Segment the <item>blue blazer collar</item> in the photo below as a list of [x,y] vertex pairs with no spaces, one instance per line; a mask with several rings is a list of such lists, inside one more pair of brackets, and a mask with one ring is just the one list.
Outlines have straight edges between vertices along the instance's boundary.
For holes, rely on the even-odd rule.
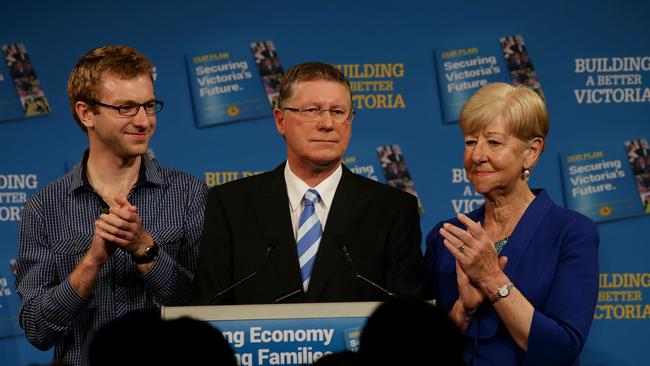
[[[516,283],[516,279],[514,275],[523,255],[526,251],[544,218],[552,207],[553,203],[545,191],[541,189],[537,189],[532,191],[536,196],[524,213],[515,228],[501,254],[508,257],[508,263],[504,271],[511,280]],[[474,317],[470,323],[466,333],[469,336],[481,339],[490,338],[496,334],[500,321],[500,319],[494,310],[491,305],[484,305]],[[467,215],[474,221],[483,221],[485,213],[485,207],[483,206]]]

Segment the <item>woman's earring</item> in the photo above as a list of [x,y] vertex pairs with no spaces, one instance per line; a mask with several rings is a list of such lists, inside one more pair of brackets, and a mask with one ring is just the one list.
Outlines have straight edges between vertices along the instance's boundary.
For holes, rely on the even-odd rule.
[[525,180],[528,181],[529,179],[529,177],[531,173],[530,169],[526,168],[523,171],[523,175]]

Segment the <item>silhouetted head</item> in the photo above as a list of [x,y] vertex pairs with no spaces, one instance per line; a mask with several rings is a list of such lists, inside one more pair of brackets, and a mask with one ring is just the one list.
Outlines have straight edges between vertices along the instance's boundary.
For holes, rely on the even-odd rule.
[[395,298],[380,305],[367,321],[361,336],[359,355],[363,365],[377,365],[384,364],[405,365],[436,364],[448,366],[460,366],[462,362],[463,339],[447,315],[431,304],[415,298]]

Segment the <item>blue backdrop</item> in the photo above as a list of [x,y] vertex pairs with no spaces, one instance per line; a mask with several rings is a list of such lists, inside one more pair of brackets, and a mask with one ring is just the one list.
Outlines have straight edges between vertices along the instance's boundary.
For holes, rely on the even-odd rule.
[[[0,122],[0,352],[8,364],[48,363],[51,354],[37,351],[12,331],[19,302],[14,289],[10,261],[17,255],[19,216],[10,214],[22,208],[22,192],[27,197],[59,176],[80,158],[87,140],[70,115],[66,91],[68,73],[82,54],[102,44],[125,44],[136,48],[150,57],[156,66],[156,95],[166,103],[151,146],[157,158],[166,165],[182,169],[207,181],[211,186],[253,172],[270,170],[285,158],[284,142],[277,134],[271,114],[267,117],[196,128],[185,56],[200,50],[217,52],[227,47],[272,39],[285,69],[301,61],[318,60],[341,65],[396,65],[404,72],[387,75],[350,75],[352,81],[390,81],[391,90],[360,92],[347,165],[385,182],[376,148],[397,143],[402,151],[424,211],[421,220],[424,236],[438,221],[480,204],[462,177],[462,137],[456,124],[444,124],[433,52],[498,43],[502,36],[523,35],[547,101],[552,124],[545,151],[531,178],[531,186],[545,188],[556,203],[564,204],[560,155],[597,149],[624,149],[624,141],[650,137],[650,102],[642,98],[588,104],[578,90],[593,88],[626,88],[620,85],[589,85],[586,77],[613,74],[641,75],[634,88],[646,89],[649,70],[579,72],[576,59],[650,56],[650,3],[639,1],[571,1],[478,2],[465,0],[436,2],[370,0],[313,2],[287,1],[122,1],[95,3],[74,0],[65,2],[25,1],[4,2],[1,6],[0,45],[24,43],[52,111],[49,115]],[[647,340],[650,317],[650,239],[645,234],[650,223],[647,215],[600,223],[601,299],[582,359],[584,365],[639,365],[648,361]],[[12,79],[3,73],[0,90]]]

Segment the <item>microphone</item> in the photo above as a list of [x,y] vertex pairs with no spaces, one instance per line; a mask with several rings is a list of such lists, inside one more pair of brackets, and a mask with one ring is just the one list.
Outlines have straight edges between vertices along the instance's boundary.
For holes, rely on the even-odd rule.
[[339,247],[343,253],[344,257],[350,264],[350,266],[356,277],[357,278],[369,284],[379,290],[385,294],[390,298],[396,297],[396,294],[390,291],[369,279],[358,273],[356,270],[351,257],[345,244],[340,244]]
[[275,299],[273,303],[275,304],[280,303],[287,299],[292,297],[303,292],[303,288],[299,288],[282,295]]
[[275,245],[276,244],[272,243],[266,246],[266,250],[265,259],[261,266],[260,266],[254,271],[233,284],[221,291],[216,294],[208,301],[207,305],[211,305],[216,299],[254,277],[265,267],[269,260],[271,252],[275,249]]

